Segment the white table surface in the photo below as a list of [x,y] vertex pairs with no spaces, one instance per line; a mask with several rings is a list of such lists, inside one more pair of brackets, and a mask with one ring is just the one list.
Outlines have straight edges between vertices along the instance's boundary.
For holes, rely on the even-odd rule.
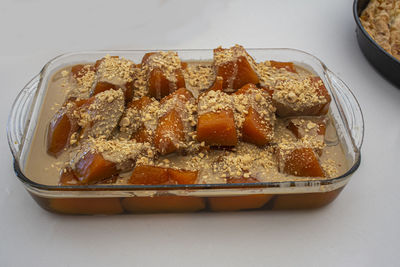
[[[351,1],[261,1],[255,4],[248,1],[199,1],[191,2],[163,1],[142,3],[130,1],[100,1],[89,3],[82,1],[57,1],[2,0],[0,4],[0,79],[2,87],[0,101],[0,125],[4,126],[0,136],[2,180],[0,190],[0,266],[184,266],[188,265],[207,266],[328,266],[399,266],[400,234],[400,178],[398,173],[400,161],[400,90],[381,77],[367,62],[361,53],[356,41]],[[219,45],[230,46],[236,42],[247,47],[288,47],[297,48],[314,54],[343,79],[356,95],[364,112],[366,127],[361,166],[336,201],[325,208],[308,211],[276,211],[217,213],[96,216],[59,216],[44,211],[32,200],[14,174],[11,155],[7,144],[5,126],[11,105],[18,92],[41,68],[50,59],[64,52],[98,49],[194,48],[213,48]]]

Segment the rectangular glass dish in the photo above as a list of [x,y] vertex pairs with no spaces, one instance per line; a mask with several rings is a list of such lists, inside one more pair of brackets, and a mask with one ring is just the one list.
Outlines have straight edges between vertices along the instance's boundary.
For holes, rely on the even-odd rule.
[[[321,78],[332,98],[329,114],[334,124],[348,163],[349,169],[339,177],[315,179],[300,181],[268,182],[228,184],[159,185],[75,185],[71,186],[47,185],[38,181],[25,172],[26,163],[30,150],[31,143],[43,105],[49,81],[54,73],[66,66],[81,63],[91,63],[108,54],[122,57],[139,63],[144,54],[152,51],[99,51],[64,54],[48,62],[39,74],[29,82],[19,94],[13,105],[9,118],[7,130],[9,144],[14,158],[14,168],[17,175],[27,190],[41,207],[52,212],[75,214],[104,214],[160,212],[229,211],[257,209],[292,209],[321,207],[333,201],[341,191],[360,164],[360,149],[362,144],[364,128],[363,116],[357,100],[345,84],[319,60],[310,54],[295,49],[246,49],[257,62],[266,60],[289,61],[312,71]],[[213,50],[175,50],[183,61],[196,60],[210,60],[213,56]]]

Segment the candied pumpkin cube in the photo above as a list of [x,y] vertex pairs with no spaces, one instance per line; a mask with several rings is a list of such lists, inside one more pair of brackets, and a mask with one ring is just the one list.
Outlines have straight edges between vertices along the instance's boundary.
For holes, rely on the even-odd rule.
[[118,173],[116,166],[116,164],[105,159],[101,154],[97,153],[93,153],[89,152],[84,155],[81,159],[79,159],[75,166],[74,170],[74,174],[78,179],[81,184],[91,184],[110,178]]
[[272,67],[279,68],[283,68],[290,72],[297,73],[297,72],[293,63],[294,62],[282,62],[270,60],[270,63]]
[[128,104],[128,108],[133,108],[137,110],[141,110],[143,109],[153,101],[149,98],[150,97],[144,96],[139,99],[132,101]]
[[169,110],[169,112],[159,119],[158,125],[155,131],[154,140],[154,146],[160,153],[162,155],[168,154],[179,150],[181,143],[185,141],[185,136],[183,123],[181,117],[175,109]]
[[142,165],[144,166],[137,166],[132,173],[129,183],[133,184],[154,185],[165,184],[194,184],[197,178],[197,171],[179,170],[154,166]]
[[198,174],[198,172],[197,171],[179,170],[170,168],[168,169],[169,179],[175,181],[179,184],[193,184],[196,182]]
[[67,169],[67,170],[62,172],[60,177],[59,184],[60,185],[67,185],[65,186],[74,185],[78,185],[79,183],[79,181],[71,169]]
[[317,95],[326,99],[326,104],[322,105],[319,111],[316,115],[323,115],[327,114],[329,109],[329,105],[331,101],[331,97],[322,80],[320,77],[313,77],[312,79],[315,84],[316,84],[317,88]]
[[273,128],[270,122],[263,121],[263,120],[259,114],[254,108],[250,107],[243,123],[241,131],[242,131],[242,140],[246,142],[254,144],[258,146],[262,146],[267,144],[271,142],[273,135]]
[[248,83],[259,84],[259,78],[256,72],[250,64],[253,60],[247,53],[243,47],[237,45],[229,49],[218,48],[214,49],[214,63],[215,67],[216,75],[223,78],[223,89],[227,91],[235,91],[240,88],[244,85]]
[[149,166],[143,165],[145,166],[136,166],[133,172],[129,181],[129,183],[134,184],[152,185],[163,184],[167,184],[170,182],[169,179],[168,169],[160,167],[153,166]]
[[204,199],[200,197],[180,196],[174,196],[169,196],[142,197],[134,197],[126,198],[122,200],[122,204],[125,210],[129,212],[136,213],[150,213],[171,212],[175,213],[182,212],[193,212],[203,210],[205,207],[205,203]]
[[324,172],[320,164],[317,156],[315,152],[312,148],[305,147],[301,148],[288,149],[284,151],[278,150],[278,157],[279,167],[280,171],[290,175],[306,177],[325,177]]
[[297,118],[295,119],[291,119],[288,124],[287,127],[298,139],[300,139],[307,135],[316,136],[321,135],[319,136],[324,136],[326,132],[326,124],[324,120],[322,119],[313,119],[315,120],[307,119]]
[[276,108],[276,112],[280,117],[295,116],[316,116],[325,115],[328,111],[331,98],[327,90],[322,81],[319,77],[306,77],[297,81],[286,80],[279,83],[279,89],[275,88],[272,98]]
[[212,211],[224,212],[231,211],[258,209],[262,207],[271,199],[273,195],[255,194],[253,195],[238,196],[226,197],[209,197],[208,200],[209,206]]
[[47,152],[51,155],[56,157],[62,152],[64,148],[69,147],[72,135],[79,130],[79,126],[76,119],[71,115],[73,111],[78,107],[74,102],[67,102],[54,116],[49,125],[47,136]]
[[224,81],[223,77],[219,76],[216,76],[216,78],[213,84],[207,91],[223,91],[223,85]]
[[275,210],[286,209],[310,209],[319,208],[324,206],[332,202],[339,194],[344,187],[339,188],[332,191],[319,193],[289,194],[283,194],[277,195],[273,202],[273,207],[271,208]]
[[55,198],[50,200],[49,207],[50,210],[56,212],[64,214],[78,214],[82,215],[101,214],[118,214],[124,212],[120,202],[120,198]]
[[185,82],[183,74],[181,70],[176,70],[175,72],[176,82],[172,82],[167,79],[165,75],[161,69],[155,68],[150,72],[148,80],[148,85],[149,95],[159,100],[168,95],[177,89],[185,86]]
[[[159,100],[176,90],[182,87],[186,87],[185,85],[185,81],[182,70],[182,65],[177,54],[173,52],[151,52],[145,54],[142,60],[142,66],[147,72],[147,84],[149,95]],[[174,63],[178,63],[179,62],[178,66]]]
[[111,89],[115,90],[118,88],[113,84],[108,82],[104,82],[100,81],[95,85],[91,94],[93,96],[97,94]]
[[233,110],[222,110],[215,112],[209,112],[198,116],[197,131],[197,139],[200,143],[204,141],[207,145],[216,146],[234,146],[238,143],[237,136],[235,124]]
[[72,76],[76,79],[82,78],[84,76],[90,71],[94,71],[96,69],[93,66],[89,65],[77,64],[79,65],[76,65],[72,66],[71,70]]
[[175,97],[176,97],[176,99],[182,102],[186,102],[193,98],[193,94],[188,90],[185,88],[179,88],[179,89],[170,94],[162,99],[161,99],[160,103],[163,104],[172,99]]
[[153,142],[153,138],[148,132],[145,126],[143,124],[137,131],[133,133],[131,139],[134,140],[139,143],[144,143],[146,142],[151,143]]

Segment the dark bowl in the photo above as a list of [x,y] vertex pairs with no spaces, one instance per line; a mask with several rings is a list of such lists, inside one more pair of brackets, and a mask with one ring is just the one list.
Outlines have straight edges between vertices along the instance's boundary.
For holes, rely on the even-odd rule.
[[396,86],[400,89],[400,61],[384,50],[381,46],[376,43],[373,39],[366,31],[362,25],[359,17],[362,11],[365,9],[369,2],[369,0],[355,0],[353,6],[353,13],[355,21],[357,25],[356,31],[358,43],[361,50],[364,55],[373,67],[383,76],[390,81]]

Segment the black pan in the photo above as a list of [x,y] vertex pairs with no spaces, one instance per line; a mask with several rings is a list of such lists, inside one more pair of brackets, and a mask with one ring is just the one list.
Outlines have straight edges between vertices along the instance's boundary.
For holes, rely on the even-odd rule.
[[357,25],[356,31],[358,43],[362,52],[367,59],[376,70],[383,76],[390,81],[396,86],[400,89],[400,61],[387,52],[375,42],[365,30],[362,25],[360,21],[359,17],[361,13],[365,8],[369,2],[369,0],[355,0],[353,6],[353,13],[355,21]]

